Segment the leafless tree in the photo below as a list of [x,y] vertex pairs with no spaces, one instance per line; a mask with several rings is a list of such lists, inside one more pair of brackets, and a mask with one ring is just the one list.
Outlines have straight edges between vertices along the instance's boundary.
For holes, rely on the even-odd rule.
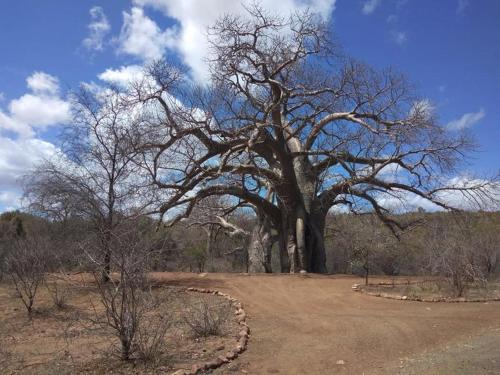
[[433,274],[444,276],[449,282],[457,297],[461,297],[467,289],[469,285],[473,283],[483,285],[486,283],[488,274],[482,263],[481,253],[470,217],[466,215],[456,216],[455,221],[449,222],[446,226],[434,224],[430,229],[425,241],[429,249],[428,270]]
[[49,253],[50,243],[44,236],[38,235],[30,235],[15,239],[12,247],[7,256],[7,271],[15,287],[17,293],[31,318],[36,297],[40,287],[44,283],[47,268],[46,267],[47,262],[46,258]]
[[100,245],[100,253],[104,259],[102,272],[103,280],[108,281],[112,254],[110,244],[114,229],[123,222],[141,215],[152,202],[151,190],[146,189],[142,183],[140,170],[134,160],[136,156],[129,130],[142,119],[135,114],[132,108],[123,104],[124,99],[120,91],[109,88],[91,88],[85,86],[73,97],[74,120],[72,125],[66,128],[62,138],[62,154],[55,159],[44,162],[25,178],[25,194],[32,212],[42,214],[59,221],[78,218],[91,223],[91,229]]
[[[223,199],[219,196],[211,196],[204,199],[195,207],[188,220],[186,220],[189,226],[196,225],[202,227],[207,235],[207,254],[211,254],[213,245],[217,237],[221,232],[234,239],[238,239],[243,240],[243,246],[239,248],[227,250],[226,254],[238,251],[246,252],[247,266],[247,271],[252,272],[272,272],[271,257],[272,246],[277,241],[276,236],[272,234],[272,227],[269,220],[260,208],[247,203],[241,204],[231,204],[231,199]],[[251,231],[237,224],[232,218],[238,209],[244,209],[248,216],[252,218],[255,223]],[[250,212],[254,212],[255,216],[250,216]]]
[[476,202],[485,198],[492,181],[479,180],[463,183],[451,179],[464,157],[475,146],[465,134],[448,131],[437,123],[431,103],[417,96],[405,77],[389,69],[377,71],[363,64],[341,56],[330,40],[327,27],[316,15],[305,12],[282,17],[270,14],[258,6],[251,6],[246,17],[225,15],[210,30],[211,57],[209,63],[211,78],[205,87],[192,87],[184,77],[183,72],[162,61],[150,66],[148,78],[134,85],[131,96],[145,107],[150,116],[137,130],[143,157],[143,168],[149,172],[156,187],[170,194],[159,209],[160,213],[179,214],[172,222],[189,215],[198,202],[209,196],[226,195],[253,205],[263,212],[269,225],[277,228],[282,271],[299,271],[326,272],[324,237],[325,216],[332,207],[345,206],[354,211],[372,210],[395,233],[406,228],[390,215],[388,201],[416,196],[446,209],[454,208],[444,197],[451,191]]
[[[157,317],[150,314],[158,307],[160,300],[153,294],[151,282],[147,274],[151,266],[158,243],[152,242],[151,227],[147,226],[138,230],[137,226],[142,226],[137,222],[121,225],[113,231],[110,242],[111,254],[110,261],[112,268],[116,270],[116,276],[111,275],[107,282],[103,281],[100,272],[103,264],[97,259],[92,259],[96,265],[95,280],[100,297],[100,302],[104,309],[104,319],[98,319],[99,322],[111,328],[119,339],[121,348],[120,355],[123,360],[128,360],[134,352],[138,350],[145,355],[151,350],[156,351],[158,345],[165,335],[169,321],[166,316]],[[149,331],[144,325],[159,321],[157,336],[153,337],[145,337]]]

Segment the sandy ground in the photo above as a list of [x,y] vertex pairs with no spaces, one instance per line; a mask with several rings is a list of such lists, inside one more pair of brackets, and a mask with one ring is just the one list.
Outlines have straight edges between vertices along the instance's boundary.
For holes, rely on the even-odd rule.
[[[179,368],[190,368],[193,363],[207,362],[235,346],[237,333],[240,329],[233,314],[234,310],[221,297],[198,293],[187,293],[179,288],[157,288],[154,292],[161,294],[160,303],[145,314],[145,327],[150,337],[168,322],[170,326],[166,333],[164,350],[155,355],[156,363],[137,361],[123,362],[117,356],[119,350],[117,337],[110,328],[95,322],[96,317],[104,318],[98,295],[92,284],[76,283],[70,286],[61,282],[59,287],[68,286],[67,306],[63,309],[55,308],[46,288],[42,286],[38,292],[32,320],[29,319],[19,299],[15,296],[11,285],[0,284],[0,375],[7,374],[47,375],[58,374],[128,374],[168,374]],[[203,301],[209,306],[225,306],[228,319],[222,327],[224,334],[220,336],[215,336],[195,338],[185,321],[186,317],[192,318],[191,312]],[[165,323],[158,319],[160,315],[167,318]]]
[[500,374],[500,303],[430,303],[390,300],[352,292],[351,287],[353,283],[360,283],[360,279],[345,276],[293,275],[263,275],[209,274],[203,277],[197,275],[181,273],[154,274],[158,280],[173,285],[194,286],[215,288],[231,294],[243,302],[248,316],[252,334],[248,350],[235,363],[218,370],[217,374],[245,373],[250,374],[464,374]]

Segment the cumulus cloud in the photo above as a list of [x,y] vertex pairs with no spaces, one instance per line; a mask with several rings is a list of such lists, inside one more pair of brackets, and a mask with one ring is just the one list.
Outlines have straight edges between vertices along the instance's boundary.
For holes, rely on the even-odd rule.
[[104,82],[122,87],[126,87],[132,82],[139,79],[143,76],[144,72],[143,67],[139,65],[130,65],[126,66],[122,66],[116,69],[107,69],[102,73],[98,75],[98,78]]
[[39,139],[21,139],[15,140],[5,137],[0,137],[0,211],[18,208],[20,204],[21,193],[21,189],[19,185],[19,178],[29,171],[34,165],[45,159],[50,158],[57,153],[57,148],[49,142]]
[[82,43],[86,49],[99,51],[103,50],[104,46],[104,39],[109,32],[111,28],[111,26],[102,8],[98,6],[93,6],[89,12],[91,17],[91,21],[88,25],[89,34],[83,41]]
[[42,72],[35,72],[30,76],[26,80],[28,86],[34,93],[39,94],[43,94],[56,95],[59,90],[59,83],[57,78],[46,73]]
[[165,53],[166,49],[174,47],[174,37],[176,33],[175,28],[170,28],[164,31],[151,19],[144,14],[144,9],[137,7],[133,7],[129,12],[123,12],[123,24],[119,38],[119,51],[123,53],[135,56],[147,61],[161,58]]
[[[496,210],[500,209],[500,184],[488,181],[483,179],[464,176],[457,176],[444,181],[444,185],[450,188],[457,188],[444,191],[435,194],[434,198],[438,201],[452,207],[465,210],[476,210],[480,209],[487,210]],[[394,191],[389,194],[380,194],[377,198],[377,202],[384,207],[392,211],[397,212],[413,211],[419,208],[423,208],[427,211],[441,211],[445,209],[422,197],[409,192],[401,191]],[[471,191],[465,192],[458,189],[471,188],[483,185],[483,193]]]
[[[204,6],[200,6],[200,2],[196,0],[134,0],[135,5],[130,12],[124,14],[124,23],[119,40],[120,51],[139,56],[146,60],[161,57],[169,47],[179,53],[185,64],[191,68],[194,79],[198,81],[203,81],[207,79],[208,75],[205,59],[208,55],[208,46],[206,36],[208,26],[212,25],[221,15],[230,13],[244,16],[245,12],[243,5],[250,3],[234,0],[214,0],[203,2]],[[262,0],[258,3],[266,9],[279,14],[286,15],[292,12],[308,9],[321,15],[324,19],[328,18],[334,9],[336,0]],[[155,22],[146,16],[143,10],[146,6],[160,11],[167,17],[175,21],[177,25],[162,31]]]
[[16,191],[1,191],[0,189],[0,212],[7,211],[13,211],[17,209],[21,206],[21,193]]
[[[26,79],[26,83],[29,92],[9,102],[6,111],[0,111],[0,211],[20,208],[21,189],[19,183],[19,178],[26,173],[36,164],[42,160],[52,157],[57,151],[56,147],[51,143],[41,139],[33,138],[36,129],[43,129],[65,123],[70,120],[70,104],[60,96],[60,86],[57,78],[44,72],[35,72]],[[10,132],[10,137],[1,134],[2,130]]]
[[363,4],[362,9],[362,13],[366,15],[372,14],[380,4],[381,2],[381,0],[366,0]]
[[26,94],[21,97],[10,102],[9,109],[13,118],[22,123],[35,127],[45,128],[48,126],[65,122],[69,119],[69,103],[66,102],[57,97],[48,97],[29,94]]
[[478,112],[474,112],[466,113],[459,118],[449,122],[445,127],[449,130],[460,130],[471,127],[476,124],[485,117],[486,113],[482,107]]
[[36,72],[27,78],[27,86],[31,92],[9,102],[7,113],[0,109],[0,129],[11,131],[23,137],[31,137],[34,133],[34,128],[45,129],[48,127],[65,123],[70,120],[70,104],[60,97],[59,90],[60,91],[58,78],[43,72]]

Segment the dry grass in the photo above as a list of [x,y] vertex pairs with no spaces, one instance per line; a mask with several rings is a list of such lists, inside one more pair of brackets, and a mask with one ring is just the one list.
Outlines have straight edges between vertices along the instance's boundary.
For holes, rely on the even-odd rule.
[[219,301],[215,302],[204,299],[188,309],[184,319],[186,323],[189,327],[194,337],[222,336],[226,331],[228,322],[231,312],[231,307],[229,303]]
[[[390,295],[406,296],[411,299],[428,298],[456,298],[456,290],[445,280],[427,280],[411,283],[403,283],[391,285],[390,283],[385,284],[362,286],[366,291],[378,293],[386,293]],[[468,284],[464,291],[463,297],[466,299],[491,299],[500,298],[500,281],[494,281],[486,284],[472,283]]]
[[237,323],[229,319],[225,326],[227,335],[194,338],[189,327],[184,320],[187,308],[197,305],[216,305],[221,298],[216,296],[187,293],[179,289],[164,287],[155,288],[154,293],[165,297],[150,315],[154,319],[146,319],[147,324],[139,327],[137,345],[133,358],[129,361],[120,361],[118,353],[119,343],[110,329],[96,323],[95,314],[103,314],[95,286],[89,283],[64,284],[68,291],[65,308],[61,309],[54,305],[50,291],[46,288],[40,289],[35,310],[30,321],[20,300],[13,295],[11,283],[0,283],[0,365],[2,373],[45,374],[57,373],[62,374],[87,373],[136,374],[170,370],[176,368],[189,368],[193,363],[214,358],[224,349],[230,349],[234,344],[234,337],[228,333],[236,333],[238,328]]

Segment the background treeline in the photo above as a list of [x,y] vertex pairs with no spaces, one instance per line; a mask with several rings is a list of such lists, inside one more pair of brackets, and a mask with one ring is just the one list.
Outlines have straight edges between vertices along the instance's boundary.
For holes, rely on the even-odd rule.
[[[419,212],[400,215],[398,219],[410,226],[397,237],[374,215],[332,214],[328,216],[326,228],[327,270],[332,273],[366,275],[433,275],[472,281],[487,281],[500,273],[500,212],[479,212],[459,213],[439,212],[433,213]],[[182,222],[171,228],[159,226],[157,230],[150,230],[158,225],[153,219],[143,217],[134,224],[134,229],[155,244],[153,270],[158,271],[226,272],[246,272],[248,267],[247,242],[244,238],[228,235],[222,227],[214,225],[200,226]],[[49,220],[21,212],[7,212],[0,215],[0,258],[4,272],[6,255],[15,251],[19,240],[28,237],[34,239],[46,254],[50,270],[84,271],[90,267],[88,253],[99,239],[93,232],[91,224],[80,218],[66,218],[60,221]],[[239,227],[250,231],[254,224],[255,219],[252,215],[238,214],[231,219]],[[280,272],[278,248],[275,243],[272,254],[273,272]]]

